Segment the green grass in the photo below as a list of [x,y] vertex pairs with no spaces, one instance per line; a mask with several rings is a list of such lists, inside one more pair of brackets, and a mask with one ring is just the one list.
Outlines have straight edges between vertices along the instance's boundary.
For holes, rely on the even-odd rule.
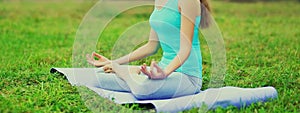
[[[63,77],[49,73],[50,67],[72,67],[72,48],[76,31],[84,15],[96,1],[73,1],[65,0],[62,2],[36,2],[32,1],[22,2],[8,2],[0,0],[0,51],[1,55],[0,74],[0,112],[90,112],[92,111],[84,105],[90,102],[83,102],[78,90],[84,90],[84,89],[72,87]],[[223,34],[226,48],[227,58],[227,69],[225,81],[225,86],[250,87],[273,86],[278,90],[279,98],[270,102],[254,104],[246,108],[239,110],[233,107],[225,109],[218,108],[214,111],[208,112],[300,112],[299,102],[300,94],[299,88],[300,84],[300,30],[300,12],[300,3],[291,1],[289,2],[280,2],[234,3],[217,1],[219,2],[212,2],[214,11],[215,18]],[[107,45],[96,46],[106,55],[110,57],[110,52],[111,46],[117,38],[126,28],[135,23],[147,20],[151,12],[151,7],[140,7],[120,15],[110,24],[101,37],[100,42],[106,41]],[[113,109],[112,110],[125,112],[134,109],[131,107],[122,107],[104,99],[92,95],[85,98],[96,98],[98,104],[93,104],[103,112]],[[206,89],[209,80],[210,68],[210,57],[207,45],[204,39],[200,38],[201,40],[204,65],[204,89]],[[153,58],[158,59],[161,54],[158,54],[153,57],[132,63],[137,64],[143,62],[148,62]],[[184,112],[197,112],[197,108]],[[111,37],[113,40],[106,40]]]

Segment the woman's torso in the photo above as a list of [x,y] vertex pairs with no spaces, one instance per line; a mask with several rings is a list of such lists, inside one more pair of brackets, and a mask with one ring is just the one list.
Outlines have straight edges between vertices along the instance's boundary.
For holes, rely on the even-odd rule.
[[[160,44],[163,50],[163,55],[161,61],[160,60],[159,65],[160,67],[165,68],[174,58],[179,50],[180,46],[180,33],[181,15],[178,9],[178,0],[168,0],[166,4],[161,8],[159,9],[155,8],[150,17],[149,21],[152,28],[157,33]],[[176,70],[177,72],[181,72],[191,76],[195,76],[201,78],[202,78],[202,59],[201,55],[199,39],[198,40],[199,33],[198,28],[201,19],[199,15],[195,20],[194,34],[192,44],[190,55],[184,63],[177,69]]]

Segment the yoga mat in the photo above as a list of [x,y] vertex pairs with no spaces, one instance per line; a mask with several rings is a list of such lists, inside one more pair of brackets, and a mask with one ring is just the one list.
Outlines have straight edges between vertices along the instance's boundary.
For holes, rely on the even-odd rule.
[[71,85],[76,86],[85,86],[90,89],[97,93],[101,97],[107,98],[118,104],[134,103],[141,104],[152,104],[155,108],[156,112],[177,112],[197,107],[201,107],[204,103],[209,109],[214,109],[218,107],[222,107],[225,108],[229,106],[235,106],[239,108],[250,105],[250,104],[258,102],[265,102],[271,99],[277,98],[277,90],[273,87],[250,88],[246,88],[230,87],[230,86],[218,88],[212,88],[204,90],[197,94],[168,99],[158,100],[139,100],[134,97],[131,93],[125,92],[119,92],[106,90],[101,88],[97,87],[98,82],[95,74],[99,72],[103,72],[102,68],[51,68],[50,73],[59,73],[65,76],[68,80]]

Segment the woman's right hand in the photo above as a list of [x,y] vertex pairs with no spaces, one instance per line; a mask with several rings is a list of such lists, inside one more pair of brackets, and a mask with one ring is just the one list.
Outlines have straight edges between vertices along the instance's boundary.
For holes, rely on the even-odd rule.
[[[96,67],[101,67],[105,65],[110,63],[111,61],[107,58],[101,55],[94,52],[90,55],[91,54],[87,54],[86,56],[87,60],[88,63]],[[95,57],[99,58],[97,59],[99,60],[95,60],[94,56]]]

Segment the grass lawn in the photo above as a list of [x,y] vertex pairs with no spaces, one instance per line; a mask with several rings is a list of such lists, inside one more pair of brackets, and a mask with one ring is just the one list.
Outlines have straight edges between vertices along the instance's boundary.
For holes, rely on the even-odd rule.
[[[78,27],[86,12],[93,6],[96,1],[78,1],[65,0],[58,2],[37,2],[34,0],[23,2],[10,1],[0,0],[0,54],[1,63],[0,66],[0,112],[92,112],[86,106],[76,88],[71,86],[63,77],[49,73],[50,67],[72,67],[72,51],[74,39]],[[212,3],[215,18],[223,34],[226,48],[227,62],[227,68],[225,82],[225,86],[250,87],[273,86],[278,90],[279,98],[270,102],[254,104],[246,108],[238,109],[231,107],[224,109],[219,108],[214,111],[208,112],[300,112],[299,100],[300,96],[300,15],[300,3],[295,1],[268,2],[248,3],[241,3],[214,1]],[[111,46],[117,38],[126,28],[135,23],[147,20],[153,7],[139,7],[126,12],[115,18],[105,31],[101,37],[100,42],[106,41],[107,45],[97,46],[104,55],[110,56]],[[206,89],[209,80],[210,68],[210,55],[205,40],[201,37],[203,60],[203,68],[204,84],[203,89]],[[101,98],[97,98],[99,104],[94,104],[103,112],[110,110],[110,112],[125,111],[132,109],[132,107],[121,107]],[[134,63],[150,62],[152,58],[159,58],[162,54],[158,54],[154,56]],[[197,108],[184,112],[197,112]]]

